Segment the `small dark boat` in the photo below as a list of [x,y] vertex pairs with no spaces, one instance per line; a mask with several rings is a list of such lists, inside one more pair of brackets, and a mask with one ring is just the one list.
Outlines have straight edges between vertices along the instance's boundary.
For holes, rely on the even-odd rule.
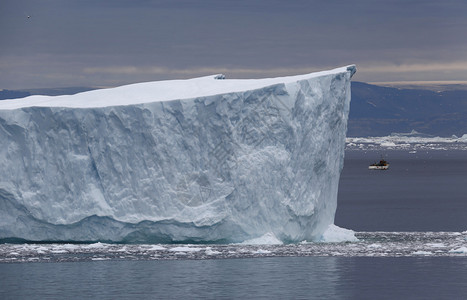
[[369,166],[369,169],[372,170],[387,170],[389,168],[389,164],[386,160],[382,159],[378,162],[380,163],[374,163]]

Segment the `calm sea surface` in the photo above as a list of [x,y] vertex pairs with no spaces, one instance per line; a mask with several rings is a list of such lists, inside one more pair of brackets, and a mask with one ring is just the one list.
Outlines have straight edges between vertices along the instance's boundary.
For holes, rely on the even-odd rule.
[[[384,151],[346,151],[344,168],[340,180],[337,210],[335,220],[335,225],[359,231],[467,231],[467,151],[424,150],[411,153],[407,151],[386,150]],[[380,159],[381,155],[391,164],[388,171],[368,170],[368,165]]]
[[[344,170],[341,177],[335,225],[356,230],[361,242],[354,243],[287,245],[278,246],[192,245],[176,249],[177,245],[112,245],[98,244],[86,246],[70,245],[0,245],[0,299],[248,299],[467,299],[467,151],[418,151],[414,154],[407,151],[347,151]],[[391,165],[388,171],[368,171],[367,166],[380,158],[382,153]]]
[[325,257],[275,257],[269,258],[157,261],[124,261],[6,264],[0,264],[0,294],[2,299],[193,299],[377,299],[464,299],[467,294],[467,258],[348,258]]

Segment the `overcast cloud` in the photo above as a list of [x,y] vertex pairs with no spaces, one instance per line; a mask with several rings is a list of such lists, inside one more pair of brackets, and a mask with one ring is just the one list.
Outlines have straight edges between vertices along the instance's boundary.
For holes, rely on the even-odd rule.
[[112,86],[136,82],[178,78],[187,78],[223,72],[229,78],[252,78],[298,74],[357,63],[358,71],[355,80],[371,82],[380,81],[467,80],[467,0],[424,1],[390,0],[324,1],[225,0],[209,1],[169,0],[165,1],[129,0],[95,1],[79,0],[1,0],[0,5],[0,88],[8,89],[75,86]]

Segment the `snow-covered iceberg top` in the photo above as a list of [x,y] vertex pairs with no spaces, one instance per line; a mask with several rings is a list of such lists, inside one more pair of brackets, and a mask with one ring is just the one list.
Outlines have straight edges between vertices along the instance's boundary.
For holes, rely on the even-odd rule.
[[150,82],[127,85],[109,89],[94,90],[73,95],[55,96],[49,96],[35,95],[20,99],[6,100],[0,102],[0,110],[5,109],[14,109],[28,107],[57,107],[80,108],[91,108],[138,104],[205,97],[221,94],[234,93],[250,90],[254,90],[278,84],[286,84],[328,75],[333,75],[345,72],[350,69],[353,75],[357,68],[353,65],[330,70],[302,75],[260,79],[225,79],[224,75],[220,74],[184,80],[173,80]]
[[350,80],[355,71],[354,65],[329,71],[283,78],[250,80],[227,80],[212,76],[188,80],[146,83],[59,97],[34,97],[0,102],[0,239],[15,238],[30,240],[96,241],[160,243],[181,242],[239,242],[257,239],[269,234],[282,243],[319,240],[334,221],[339,176],[342,169],[350,98]]

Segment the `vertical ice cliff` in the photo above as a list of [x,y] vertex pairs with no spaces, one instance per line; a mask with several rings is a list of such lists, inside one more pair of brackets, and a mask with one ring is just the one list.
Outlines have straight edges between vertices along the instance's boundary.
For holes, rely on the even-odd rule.
[[328,71],[297,76],[254,80],[228,80],[218,75],[187,80],[152,82],[58,97],[37,96],[0,102],[0,239],[50,240],[144,242],[238,242],[270,234],[285,242],[317,240],[334,220],[339,176],[343,165],[344,147],[350,99],[350,80],[355,71],[355,65]]

